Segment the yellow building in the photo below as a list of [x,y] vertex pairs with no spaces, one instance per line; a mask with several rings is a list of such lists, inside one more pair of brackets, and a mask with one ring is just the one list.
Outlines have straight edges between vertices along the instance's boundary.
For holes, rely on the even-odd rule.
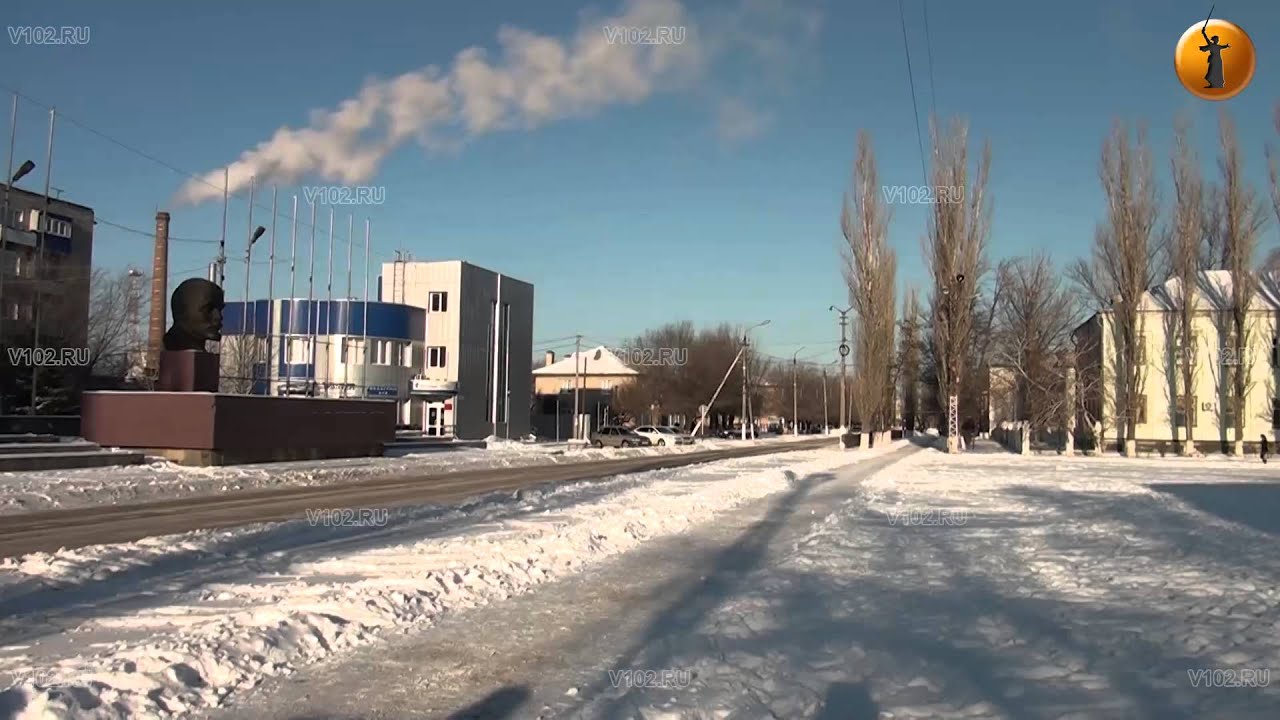
[[[1177,452],[1189,421],[1198,452],[1256,452],[1262,434],[1273,440],[1276,423],[1277,371],[1276,333],[1280,307],[1280,277],[1262,277],[1246,317],[1247,344],[1238,343],[1233,336],[1231,274],[1227,271],[1201,272],[1196,292],[1191,293],[1194,312],[1192,344],[1195,371],[1192,386],[1189,418],[1184,417],[1179,322],[1182,304],[1181,282],[1176,277],[1145,292],[1139,306],[1139,395],[1136,411],[1136,451]],[[1114,450],[1121,433],[1117,416],[1117,347],[1112,310],[1098,312],[1075,330],[1081,407],[1077,415],[1077,433],[1088,435],[1099,428],[1104,449]],[[1237,365],[1246,371],[1243,438],[1236,439],[1233,406],[1234,374]]]
[[587,432],[608,422],[613,392],[622,385],[633,381],[640,374],[625,363],[606,347],[601,346],[578,353],[572,353],[557,361],[553,352],[547,352],[544,366],[533,371],[534,388],[533,427],[536,434],[547,439],[568,439],[573,437],[573,412],[576,388],[578,408]]

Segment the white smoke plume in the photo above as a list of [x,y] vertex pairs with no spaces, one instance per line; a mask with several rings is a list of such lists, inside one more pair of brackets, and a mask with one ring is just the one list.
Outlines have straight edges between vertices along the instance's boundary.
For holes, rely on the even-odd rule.
[[[226,167],[232,194],[248,186],[250,182],[292,184],[309,175],[354,186],[373,178],[385,157],[411,139],[433,149],[449,147],[484,134],[504,130],[527,129],[560,119],[586,115],[610,105],[639,103],[658,92],[688,87],[705,69],[709,44],[700,42],[697,28],[680,0],[630,0],[615,17],[585,21],[569,42],[506,26],[498,30],[499,57],[491,60],[485,50],[474,46],[458,53],[447,71],[431,66],[387,80],[369,80],[356,96],[340,103],[336,109],[314,112],[310,124],[303,128],[285,127]],[[641,44],[609,43],[604,27],[686,27],[683,44]],[[176,195],[179,202],[195,204],[222,197],[223,167],[186,183]]]

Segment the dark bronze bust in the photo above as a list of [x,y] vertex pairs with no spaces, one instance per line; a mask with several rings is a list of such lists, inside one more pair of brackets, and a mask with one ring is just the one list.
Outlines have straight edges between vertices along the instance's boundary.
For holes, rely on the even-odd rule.
[[216,284],[203,278],[191,278],[180,283],[174,291],[171,298],[173,325],[165,334],[163,339],[165,351],[179,351],[190,350],[205,351],[207,341],[220,341],[222,334],[222,315],[225,304],[223,289]]

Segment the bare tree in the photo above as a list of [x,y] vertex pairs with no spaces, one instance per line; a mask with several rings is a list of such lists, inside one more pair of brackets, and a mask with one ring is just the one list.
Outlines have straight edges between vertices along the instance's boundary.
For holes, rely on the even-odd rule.
[[[1176,409],[1171,424],[1181,455],[1195,455],[1194,428],[1197,356],[1194,320],[1198,306],[1198,283],[1204,219],[1204,192],[1197,157],[1188,138],[1189,125],[1181,118],[1175,125],[1175,152],[1172,162],[1175,202],[1172,225],[1166,236],[1166,254],[1172,275],[1179,280],[1178,306],[1165,336],[1178,338],[1172,358],[1179,368],[1169,376],[1180,378],[1180,389],[1174,382],[1172,403]],[[1179,418],[1185,430],[1185,438],[1178,438]]]
[[1068,432],[1067,420],[1072,414],[1068,370],[1075,365],[1070,361],[1072,331],[1078,323],[1080,314],[1078,300],[1046,255],[1016,259],[1000,264],[997,286],[1001,288],[993,334],[996,338],[993,359],[1001,365],[1014,368],[1014,391],[1021,418],[1028,421],[1035,432],[1056,429]]
[[235,394],[251,394],[258,379],[257,369],[266,362],[266,338],[250,334],[242,334],[222,338],[220,345],[220,375],[219,392]]
[[861,420],[864,441],[872,432],[883,433],[892,421],[892,382],[896,303],[895,298],[896,254],[888,247],[887,236],[891,214],[884,202],[869,134],[862,130],[858,136],[852,186],[842,201],[841,227],[846,243],[844,248],[845,280],[854,311],[855,358],[854,405]]
[[1231,324],[1229,336],[1222,344],[1223,353],[1230,358],[1232,391],[1228,401],[1232,406],[1235,434],[1232,454],[1243,455],[1245,401],[1250,390],[1252,356],[1250,352],[1252,331],[1249,314],[1257,289],[1257,279],[1253,265],[1259,237],[1266,225],[1265,211],[1253,187],[1244,177],[1243,163],[1234,124],[1224,109],[1219,118],[1220,153],[1219,166],[1221,181],[1222,222],[1217,233],[1224,251],[1225,264],[1231,275]]
[[918,429],[920,403],[919,388],[922,364],[921,333],[921,310],[918,291],[913,287],[908,290],[904,301],[903,316],[900,325],[898,385],[902,388],[904,427],[910,432]]
[[1110,309],[1108,322],[1114,343],[1115,357],[1113,361],[1116,383],[1117,426],[1122,434],[1126,455],[1136,455],[1136,429],[1141,399],[1139,393],[1142,382],[1142,331],[1140,307],[1144,293],[1152,283],[1153,252],[1158,248],[1152,241],[1158,210],[1155,180],[1144,127],[1137,130],[1136,142],[1131,142],[1128,131],[1122,123],[1117,123],[1110,137],[1104,143],[1099,175],[1107,201],[1106,219],[1098,226],[1091,258],[1077,261],[1070,274],[1103,311]]
[[[941,194],[944,188],[952,201],[934,203],[924,250],[934,284],[931,300],[933,320],[932,331],[939,402],[948,404],[962,393],[972,347],[978,289],[987,270],[985,252],[990,226],[990,211],[987,190],[991,151],[989,143],[985,145],[974,176],[970,179],[967,128],[958,120],[944,133],[933,123],[933,162],[931,181]],[[959,439],[948,431],[947,452],[959,451]]]
[[[1266,150],[1268,158],[1271,195],[1273,207],[1278,223],[1280,223],[1280,154],[1273,145],[1268,144]],[[1277,134],[1280,134],[1280,103],[1277,103],[1273,119]],[[1275,259],[1275,264],[1280,270],[1280,258]],[[1278,250],[1273,250],[1269,257],[1274,257]]]

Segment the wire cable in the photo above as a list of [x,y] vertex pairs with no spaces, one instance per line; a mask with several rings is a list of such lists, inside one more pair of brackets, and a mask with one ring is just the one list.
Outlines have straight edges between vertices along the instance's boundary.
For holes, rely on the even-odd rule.
[[928,181],[928,174],[925,161],[925,156],[919,118],[918,107],[911,64],[910,53],[905,20],[905,11],[903,5],[903,0],[899,0],[900,18],[910,87],[912,99],[912,105],[922,172],[926,185]]

